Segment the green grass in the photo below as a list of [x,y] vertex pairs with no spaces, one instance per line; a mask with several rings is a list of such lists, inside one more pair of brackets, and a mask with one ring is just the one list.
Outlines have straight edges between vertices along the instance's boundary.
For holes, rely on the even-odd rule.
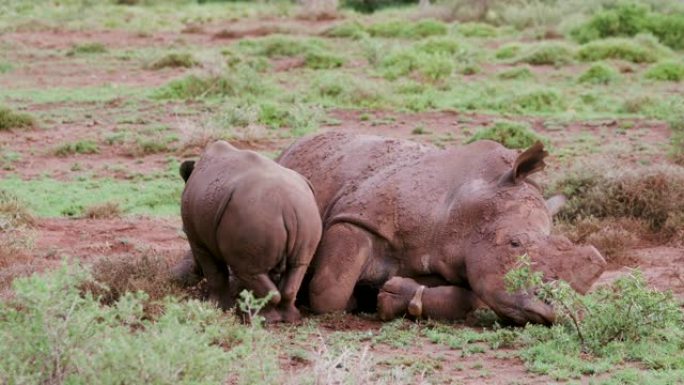
[[636,63],[652,63],[668,57],[672,54],[667,48],[662,46],[658,42],[653,42],[647,39],[607,38],[609,39],[598,40],[582,45],[577,54],[578,58],[583,61],[597,61],[609,59],[618,59]]
[[57,147],[54,151],[55,155],[64,157],[65,156],[76,154],[94,154],[99,153],[99,146],[94,142],[90,140],[80,140],[80,141],[68,143],[65,143]]
[[465,143],[471,143],[475,141],[487,139],[496,141],[509,148],[522,149],[529,147],[538,141],[548,142],[548,140],[532,130],[529,125],[510,121],[497,121],[490,127],[478,129]]
[[684,80],[684,62],[680,61],[663,61],[653,65],[645,72],[644,76],[648,79],[662,81],[680,82],[680,81]]
[[405,20],[393,20],[395,21],[380,22],[369,25],[366,29],[369,34],[374,37],[391,38],[419,39],[431,36],[445,35],[449,32],[447,25],[441,22],[433,20],[423,20],[416,22],[409,22]]
[[498,36],[498,32],[496,28],[489,24],[471,22],[473,23],[464,23],[457,25],[456,30],[457,33],[466,37],[489,38]]
[[24,113],[20,113],[16,112],[9,108],[0,105],[0,131],[3,131],[15,129],[23,129],[33,127],[36,125],[35,119],[31,115]]
[[76,44],[72,46],[72,48],[67,52],[67,56],[85,55],[105,53],[108,51],[106,46],[104,44],[97,42],[92,42],[90,43]]
[[268,347],[263,330],[258,326],[246,326],[212,307],[197,301],[181,301],[171,298],[160,301],[158,314],[151,317],[143,311],[147,296],[144,292],[126,293],[116,300],[103,304],[91,294],[83,291],[83,287],[98,285],[84,268],[65,264],[62,268],[47,274],[17,279],[13,285],[16,294],[14,298],[0,303],[0,337],[4,342],[0,347],[0,381],[7,383],[82,383],[115,384],[147,382],[159,384],[207,384],[231,382],[248,383],[263,380],[269,382],[279,374],[277,368],[266,364],[276,362],[276,350]]
[[595,63],[579,76],[578,82],[582,83],[601,84],[607,84],[612,83],[616,81],[620,78],[619,73],[614,68],[607,64],[603,63]]
[[91,179],[83,178],[67,181],[61,181],[46,177],[38,179],[24,180],[14,177],[7,177],[3,179],[3,188],[21,197],[32,212],[38,216],[54,217],[61,216],[81,216],[87,207],[108,202],[118,202],[124,214],[178,215],[180,196],[183,187],[182,181],[174,174],[167,177],[158,178],[139,178],[132,180]]
[[543,43],[539,43],[524,48],[520,57],[516,60],[519,62],[535,65],[545,65],[562,66],[570,63],[573,61],[574,51],[572,47],[565,43],[549,42],[545,42]]
[[153,97],[159,99],[199,99],[211,97],[226,97],[230,96],[244,98],[260,96],[268,92],[271,88],[270,84],[259,74],[249,67],[243,65],[219,75],[189,75],[181,79],[173,80],[155,91]]
[[187,53],[170,53],[166,55],[159,58],[152,62],[149,66],[150,69],[157,70],[165,68],[190,68],[196,66],[198,63],[191,54]]
[[497,75],[498,78],[504,80],[527,80],[532,79],[535,77],[530,68],[526,66],[516,67],[500,71]]
[[0,62],[0,74],[4,74],[9,72],[13,70],[14,68],[15,67],[11,64],[6,62]]

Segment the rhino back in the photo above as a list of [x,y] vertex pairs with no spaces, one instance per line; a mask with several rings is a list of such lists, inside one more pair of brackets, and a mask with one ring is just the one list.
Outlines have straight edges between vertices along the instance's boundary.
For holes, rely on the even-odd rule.
[[501,175],[512,163],[515,153],[494,142],[483,141],[460,147],[443,150],[409,141],[360,135],[327,133],[301,141],[290,148],[280,158],[281,163],[303,174],[309,178],[317,191],[319,205],[323,214],[324,227],[337,222],[351,222],[363,227],[388,241],[393,249],[403,251],[411,249],[418,253],[429,252],[434,247],[458,206],[465,186],[479,179],[490,181]]

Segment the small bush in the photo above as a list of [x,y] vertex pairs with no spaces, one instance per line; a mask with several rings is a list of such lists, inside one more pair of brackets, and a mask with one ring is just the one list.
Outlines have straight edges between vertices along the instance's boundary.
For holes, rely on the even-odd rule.
[[517,43],[510,43],[501,47],[496,51],[495,55],[496,59],[505,60],[514,58],[518,56],[522,50],[523,46]]
[[496,121],[492,127],[480,129],[467,140],[466,143],[471,143],[475,141],[487,139],[496,141],[509,148],[521,149],[529,147],[538,141],[548,141],[533,131],[528,124],[509,121]]
[[346,74],[336,73],[325,73],[315,77],[312,83],[309,97],[311,101],[318,104],[322,101],[324,105],[355,107],[377,107],[384,104],[385,98],[383,93],[372,85],[357,78]]
[[648,6],[629,2],[619,4],[615,7],[595,13],[590,20],[571,31],[571,36],[580,43],[584,43],[594,40],[612,37],[631,37],[641,33],[650,33],[656,36],[660,42],[674,49],[684,48],[684,15],[679,13],[664,14],[650,11]]
[[416,51],[428,54],[435,55],[439,54],[446,55],[454,55],[460,52],[465,51],[465,47],[457,40],[452,37],[443,37],[432,37],[422,40],[414,45]]
[[577,79],[581,83],[604,84],[608,84],[614,82],[619,79],[619,75],[617,71],[609,65],[602,63],[594,64]]
[[684,62],[676,61],[663,61],[653,65],[646,71],[645,76],[648,79],[663,81],[667,81],[678,82],[684,80]]
[[636,63],[652,63],[670,55],[670,51],[665,47],[648,42],[640,41],[636,39],[616,38],[611,38],[602,40],[596,40],[581,46],[577,54],[578,58],[583,61],[597,61],[609,59],[618,59]]
[[154,70],[157,70],[165,68],[190,68],[195,66],[198,64],[191,54],[185,53],[171,53],[162,57],[151,63],[149,67]]
[[661,165],[627,169],[605,165],[584,165],[556,182],[554,190],[563,192],[569,199],[568,203],[560,214],[561,218],[570,221],[588,217],[607,218],[630,218],[643,221],[654,231],[665,237],[674,235],[684,224],[684,167]]
[[424,76],[433,81],[437,81],[446,78],[452,74],[454,70],[454,60],[450,57],[446,55],[430,55],[430,57],[420,61],[418,68],[419,73]]
[[339,38],[347,38],[355,40],[360,40],[368,35],[363,25],[357,21],[353,21],[349,22],[344,22],[336,25],[324,32],[324,36]]
[[0,106],[0,131],[23,128],[29,128],[35,126],[35,121],[32,116],[24,113],[18,113],[4,106]]
[[307,67],[314,69],[331,69],[341,67],[345,61],[343,57],[324,50],[312,50],[305,55],[305,63]]
[[33,225],[35,221],[26,204],[13,194],[7,191],[0,189],[0,232],[23,226],[28,226]]
[[417,39],[439,35],[446,35],[448,31],[447,27],[444,23],[433,20],[422,20],[414,23],[406,21],[401,21],[400,20],[372,24],[366,28],[368,32],[373,37],[396,38]]
[[497,75],[498,78],[504,80],[522,80],[533,79],[534,75],[530,69],[530,68],[526,66],[517,67],[501,71]]
[[559,112],[563,110],[565,105],[564,100],[560,93],[553,89],[535,89],[521,93],[517,93],[510,97],[505,99],[503,103],[503,108],[510,111],[528,113]]
[[497,29],[491,25],[483,23],[472,22],[470,23],[463,23],[458,25],[456,29],[458,33],[466,37],[478,37],[482,38],[495,37],[498,35]]
[[404,48],[390,53],[383,58],[379,63],[383,76],[388,79],[393,80],[409,74],[418,68],[420,59],[418,54],[412,49],[408,48]]
[[568,64],[573,61],[574,53],[571,47],[563,43],[549,42],[545,42],[526,47],[520,57],[515,61],[535,65],[547,65],[560,66]]
[[107,202],[105,203],[97,204],[86,207],[84,210],[83,216],[87,218],[94,219],[106,219],[117,218],[121,216],[122,210],[119,204],[115,202]]
[[92,43],[77,44],[73,45],[71,49],[67,52],[67,56],[72,56],[86,54],[96,54],[103,53],[107,52],[107,48],[104,44],[97,42],[90,42]]
[[251,68],[243,65],[239,65],[222,75],[189,75],[181,79],[173,80],[155,92],[154,97],[158,99],[199,99],[207,97],[223,97],[227,96],[246,97],[253,97],[262,95],[266,93],[270,90],[270,85],[265,81],[261,75]]
[[[232,317],[226,317],[219,311],[196,301],[181,302],[171,298],[160,302],[158,314],[152,320],[145,315],[144,302],[149,299],[143,292],[122,294],[114,303],[102,304],[93,296],[80,290],[83,285],[93,281],[82,268],[64,267],[48,274],[16,279],[14,283],[15,298],[0,305],[0,382],[95,384],[130,384],[143,382],[161,384],[247,383],[259,378],[271,383],[274,375],[278,375],[278,368],[264,365],[275,360],[275,350],[270,349],[260,328],[242,326]],[[255,349],[260,356],[257,361]]]
[[326,48],[325,42],[318,38],[300,38],[284,35],[272,35],[266,37],[254,39],[242,40],[238,43],[238,49],[242,50],[255,55],[262,55],[268,57],[286,57],[301,56],[313,50]]
[[94,154],[99,153],[99,146],[95,142],[88,140],[77,141],[79,142],[69,143],[65,143],[59,146],[55,151],[55,155],[60,156],[66,156],[76,154]]

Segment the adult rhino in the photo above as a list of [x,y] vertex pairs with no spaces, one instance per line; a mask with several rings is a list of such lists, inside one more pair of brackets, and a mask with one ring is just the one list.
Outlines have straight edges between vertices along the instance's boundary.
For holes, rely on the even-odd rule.
[[[549,210],[537,184],[527,177],[545,168],[543,144],[538,143],[520,154],[493,141],[479,141],[462,147],[442,149],[405,140],[332,132],[298,140],[277,159],[280,164],[305,176],[314,185],[323,223],[323,235],[311,265],[308,299],[311,309],[318,313],[349,310],[354,306],[353,292],[356,286],[380,287],[379,310],[382,318],[391,318],[412,299],[412,306],[430,306],[426,314],[455,319],[464,315],[464,310],[481,300],[501,317],[518,324],[529,322],[547,324],[554,321],[554,309],[530,295],[507,292],[503,277],[522,254],[529,254],[537,270],[544,272],[546,279],[564,278],[577,291],[584,293],[604,270],[606,263],[598,251],[592,246],[576,246],[564,237],[551,234],[553,208]],[[425,285],[428,289],[418,287],[415,282]]]
[[[300,315],[295,305],[296,295],[321,237],[321,222],[312,187],[304,177],[255,152],[237,149],[223,140],[209,144],[196,165],[193,161],[182,162],[180,172],[186,184],[182,197],[181,212],[184,228],[192,251],[172,272],[178,281],[193,284],[203,275],[207,280],[210,298],[224,309],[233,305],[235,292],[243,288],[252,290],[258,298],[273,292],[270,302],[262,313],[269,322],[298,320]],[[229,286],[231,276],[235,279],[233,283],[238,288]]]

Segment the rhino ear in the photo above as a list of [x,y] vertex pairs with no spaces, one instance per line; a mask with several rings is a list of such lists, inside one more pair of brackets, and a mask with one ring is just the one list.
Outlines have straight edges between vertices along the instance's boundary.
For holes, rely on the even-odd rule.
[[536,172],[543,170],[546,165],[544,159],[548,154],[548,152],[544,150],[544,144],[540,141],[537,142],[518,156],[511,170],[505,173],[500,179],[499,183],[500,185],[509,184],[516,184],[523,180],[528,176]]

